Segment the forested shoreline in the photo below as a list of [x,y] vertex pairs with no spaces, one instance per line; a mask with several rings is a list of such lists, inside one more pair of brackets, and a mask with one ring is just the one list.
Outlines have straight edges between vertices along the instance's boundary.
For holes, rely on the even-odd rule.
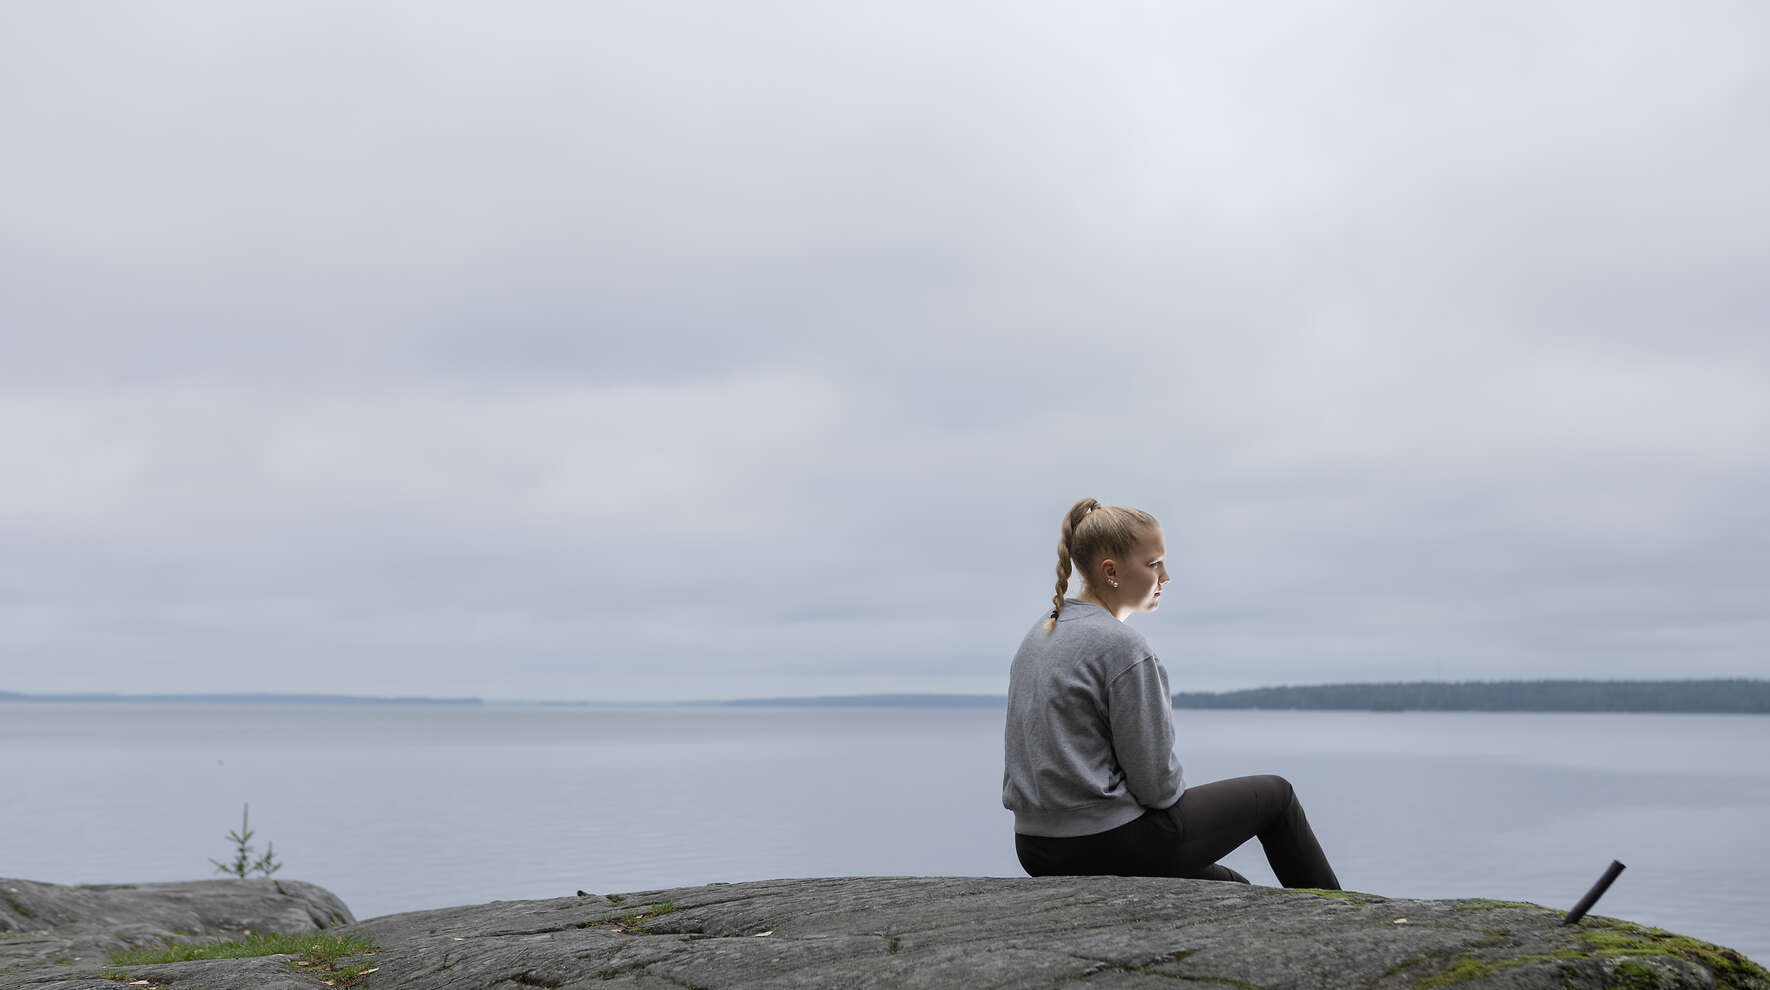
[[1357,683],[1272,687],[1217,693],[1187,692],[1173,695],[1175,708],[1296,709],[1385,711],[1505,711],[1723,713],[1770,714],[1770,680],[1715,679],[1709,680],[1624,681],[1560,680],[1473,682]]

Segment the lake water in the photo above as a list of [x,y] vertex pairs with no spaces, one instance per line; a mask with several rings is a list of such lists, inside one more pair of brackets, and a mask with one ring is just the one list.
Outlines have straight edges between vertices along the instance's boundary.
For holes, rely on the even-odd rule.
[[[247,801],[258,847],[272,840],[285,877],[317,883],[340,895],[359,918],[458,904],[797,876],[940,875],[1023,876],[1012,850],[1012,816],[1001,807],[1001,709],[590,708],[0,703],[0,875],[64,883],[181,880],[211,876]],[[1625,714],[1274,712],[1178,710],[1174,715],[1188,784],[1253,773],[1277,772],[1291,779],[1344,886],[1395,897],[1487,897],[1569,907],[1615,858],[1628,867],[1594,912],[1660,926],[1770,958],[1770,717]],[[1258,883],[1276,884],[1256,841],[1223,860]]]

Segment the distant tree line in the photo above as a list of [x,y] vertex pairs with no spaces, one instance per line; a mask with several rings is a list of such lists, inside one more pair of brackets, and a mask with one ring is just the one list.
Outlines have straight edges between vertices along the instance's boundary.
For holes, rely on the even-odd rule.
[[1770,713],[1770,680],[1718,679],[1712,680],[1639,681],[1544,680],[1534,681],[1377,683],[1271,687],[1219,693],[1192,692],[1173,695],[1175,708],[1229,708],[1391,711],[1533,711],[1604,712]]
[[346,704],[401,705],[480,705],[485,702],[478,698],[385,697],[341,695],[258,693],[224,694],[128,694],[106,693],[29,694],[0,690],[0,701],[13,702],[137,703],[141,702],[223,704],[313,704],[336,705]]

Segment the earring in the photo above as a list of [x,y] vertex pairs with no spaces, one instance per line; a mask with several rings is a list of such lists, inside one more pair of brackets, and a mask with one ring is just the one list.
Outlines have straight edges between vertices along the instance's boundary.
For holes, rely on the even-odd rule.
[[1114,581],[1110,581],[1112,588],[1118,588],[1119,586],[1118,582]]

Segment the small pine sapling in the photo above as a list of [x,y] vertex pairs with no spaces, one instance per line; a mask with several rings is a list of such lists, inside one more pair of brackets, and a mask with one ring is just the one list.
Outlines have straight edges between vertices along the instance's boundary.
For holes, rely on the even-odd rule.
[[249,804],[243,806],[242,827],[238,832],[230,832],[226,838],[235,845],[235,857],[231,863],[224,863],[211,858],[210,862],[216,866],[218,872],[231,874],[243,878],[253,873],[261,873],[268,876],[280,869],[282,864],[274,862],[274,843],[267,843],[267,848],[263,856],[253,859],[250,855],[254,848],[248,843],[254,833],[248,826]]

